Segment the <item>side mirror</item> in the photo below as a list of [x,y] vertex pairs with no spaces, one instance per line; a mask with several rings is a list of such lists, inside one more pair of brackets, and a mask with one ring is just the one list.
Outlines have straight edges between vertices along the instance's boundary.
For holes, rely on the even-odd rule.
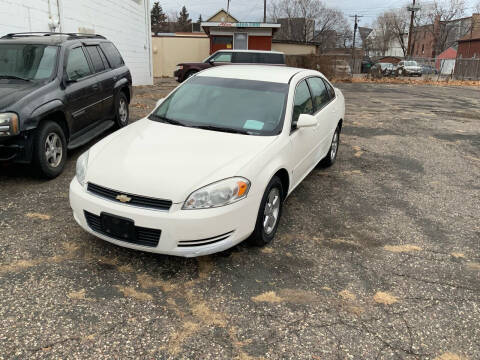
[[164,102],[165,98],[162,98],[158,100],[156,104],[156,108],[157,108]]
[[299,128],[309,127],[313,127],[317,126],[318,122],[316,118],[314,116],[307,114],[300,114],[299,118],[296,125],[298,129]]
[[212,59],[207,62],[211,65],[212,65],[216,62],[214,61],[216,60]]

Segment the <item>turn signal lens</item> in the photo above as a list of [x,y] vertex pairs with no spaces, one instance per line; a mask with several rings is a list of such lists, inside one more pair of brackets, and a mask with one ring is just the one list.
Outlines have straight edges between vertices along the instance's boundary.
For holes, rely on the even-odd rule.
[[241,197],[246,193],[249,187],[249,184],[243,181],[239,181],[237,182],[238,186],[238,196]]

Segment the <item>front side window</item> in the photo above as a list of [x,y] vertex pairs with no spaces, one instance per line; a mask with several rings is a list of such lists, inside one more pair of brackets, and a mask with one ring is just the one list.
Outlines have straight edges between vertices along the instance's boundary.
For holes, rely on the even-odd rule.
[[330,100],[330,96],[324,83],[323,80],[317,77],[307,79],[311,90],[314,103],[315,111],[317,111],[324,107]]
[[215,62],[231,62],[232,60],[232,53],[228,52],[223,52],[219,53],[211,59]]
[[77,80],[91,74],[91,71],[89,65],[82,48],[78,47],[71,50],[68,57],[66,69],[68,80]]
[[52,76],[56,66],[58,49],[56,46],[51,46],[31,44],[0,44],[0,78],[7,78],[29,80],[44,80],[48,79]]
[[234,132],[251,135],[275,135],[282,131],[285,105],[288,92],[288,84],[258,81],[198,76],[192,78],[173,93],[156,109],[150,117],[151,120],[185,126],[228,132]]
[[304,113],[307,114],[313,114],[313,103],[310,91],[307,84],[305,80],[302,80],[298,85],[295,92],[294,105],[293,115],[292,120],[292,129],[296,129],[296,124],[300,115]]

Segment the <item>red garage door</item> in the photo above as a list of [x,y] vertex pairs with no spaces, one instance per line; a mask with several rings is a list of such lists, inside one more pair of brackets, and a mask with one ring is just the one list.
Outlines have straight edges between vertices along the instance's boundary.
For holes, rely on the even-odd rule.
[[270,36],[249,36],[248,41],[248,48],[251,50],[264,50],[271,51],[271,45],[272,37]]

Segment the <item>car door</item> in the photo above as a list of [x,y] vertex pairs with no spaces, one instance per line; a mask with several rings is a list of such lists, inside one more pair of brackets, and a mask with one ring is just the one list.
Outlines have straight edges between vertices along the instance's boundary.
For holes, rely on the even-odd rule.
[[85,53],[82,45],[78,45],[69,49],[67,56],[65,68],[66,85],[65,94],[68,104],[69,111],[72,118],[72,132],[75,133],[87,128],[95,119],[95,115],[102,111],[102,106],[100,93],[100,88],[98,84],[92,67]]
[[315,165],[316,156],[315,151],[318,151],[318,129],[314,127],[297,128],[296,123],[301,114],[313,114],[314,110],[313,101],[309,87],[306,80],[301,80],[297,85],[295,90],[294,99],[291,127],[290,139],[292,151],[292,166],[293,172],[292,177],[294,186],[296,186],[308,173]]
[[114,85],[115,83],[114,78],[106,58],[102,51],[100,49],[98,45],[94,44],[85,47],[90,58],[96,74],[96,78],[99,86],[99,92],[101,96],[102,106],[102,112],[96,116],[97,120],[110,119],[115,116],[114,107]]
[[316,162],[320,161],[327,153],[329,151],[334,131],[336,127],[337,117],[337,110],[334,103],[335,99],[330,93],[334,94],[334,90],[328,88],[329,84],[319,77],[311,77],[306,80],[312,92],[314,111],[314,115],[318,121],[318,125],[316,129],[318,133],[317,136],[319,143],[319,150],[316,155],[317,155]]

